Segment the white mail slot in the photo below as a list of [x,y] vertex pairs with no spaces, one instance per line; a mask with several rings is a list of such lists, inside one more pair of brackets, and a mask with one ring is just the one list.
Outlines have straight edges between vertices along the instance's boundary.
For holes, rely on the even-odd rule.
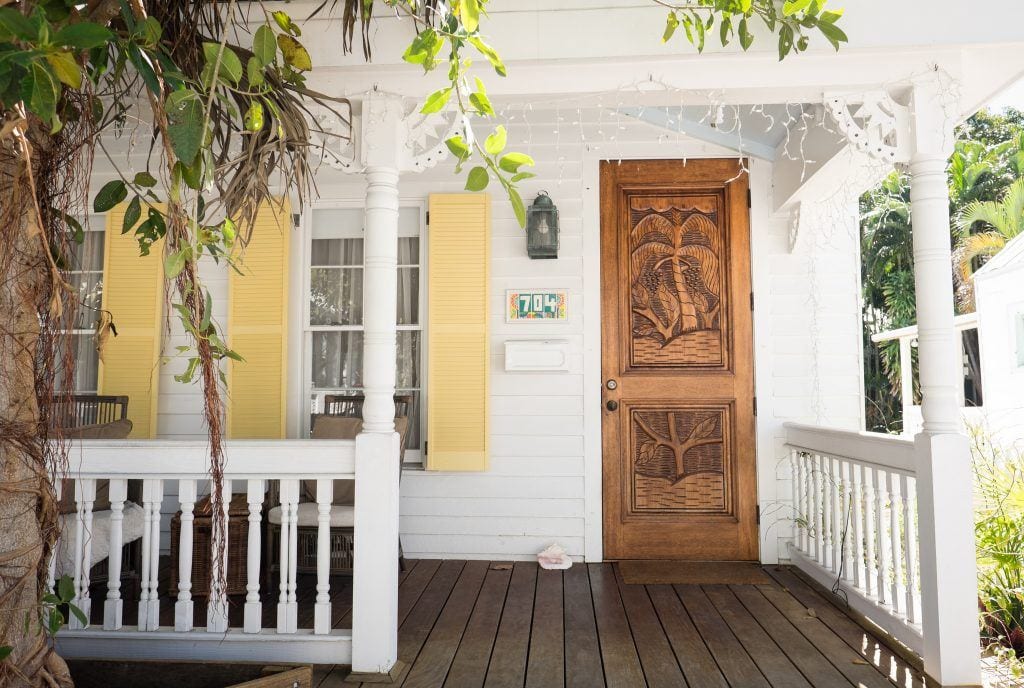
[[569,371],[569,342],[565,340],[506,340],[505,345],[505,370],[512,372],[545,371]]

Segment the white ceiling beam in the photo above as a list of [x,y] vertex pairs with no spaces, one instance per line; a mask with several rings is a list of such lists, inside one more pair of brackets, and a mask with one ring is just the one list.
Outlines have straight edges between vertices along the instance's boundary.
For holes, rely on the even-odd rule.
[[668,131],[678,132],[702,141],[734,150],[740,153],[772,162],[776,159],[777,151],[773,146],[748,138],[744,138],[739,134],[720,130],[712,126],[680,116],[672,116],[665,109],[635,108],[618,108],[619,113]]

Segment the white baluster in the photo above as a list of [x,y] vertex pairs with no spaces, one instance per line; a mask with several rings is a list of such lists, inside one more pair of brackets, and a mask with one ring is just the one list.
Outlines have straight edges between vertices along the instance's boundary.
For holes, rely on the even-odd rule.
[[789,453],[789,460],[791,471],[791,485],[793,520],[793,531],[792,536],[795,547],[799,550],[802,538],[802,527],[800,522],[802,517],[801,503],[799,469],[799,453],[795,450],[791,449]]
[[835,459],[831,456],[824,456],[827,466],[828,509],[828,526],[829,546],[828,553],[830,569],[835,573],[839,572],[841,564],[841,556],[839,526],[839,483],[838,474],[835,467]]
[[330,518],[333,499],[333,479],[321,479],[316,481],[316,493],[318,513],[317,568],[316,600],[314,610],[314,633],[319,634],[326,634],[330,632],[331,626],[331,607],[329,591],[330,559],[331,552],[330,541]]
[[852,537],[852,482],[850,473],[851,467],[849,461],[839,460],[839,469],[842,493],[842,507],[840,517],[840,534],[841,540],[840,547],[842,555],[843,579],[848,582],[853,581],[853,573],[854,563]]
[[248,480],[247,487],[248,522],[247,547],[247,592],[244,613],[243,629],[245,633],[260,633],[262,626],[262,606],[259,593],[260,583],[261,539],[261,510],[266,488],[264,480]]
[[915,481],[906,475],[901,475],[901,487],[905,541],[904,542],[904,557],[906,582],[905,601],[905,613],[909,623],[918,623],[920,606],[918,596],[918,538],[916,522],[916,506]]
[[221,580],[226,584],[228,561],[228,548],[229,510],[232,497],[232,482],[229,478],[222,481],[222,500],[221,507],[223,522],[223,531],[219,532],[214,525],[212,499],[211,494],[211,569],[210,592],[207,609],[207,631],[215,633],[227,632],[228,624],[228,601],[227,592]]
[[813,482],[813,472],[812,457],[805,452],[802,456],[803,474],[803,486],[805,510],[805,534],[803,551],[809,556],[813,556],[812,552],[815,533],[813,529],[814,525],[814,514],[815,508]]
[[825,537],[825,556],[824,565],[835,572],[839,567],[836,562],[836,529],[834,521],[836,520],[836,482],[830,457],[824,455],[821,459],[821,487],[824,492],[824,522],[821,528]]
[[[48,565],[47,588],[47,592],[53,591],[56,583],[56,567],[58,550],[63,547],[62,541],[64,536],[63,533],[55,544],[54,542],[54,547],[50,554],[50,560]],[[62,498],[63,480],[58,478],[53,480],[56,501],[59,504]]]
[[877,594],[876,559],[875,539],[876,535],[875,503],[873,490],[872,471],[867,466],[861,465],[861,472],[863,499],[863,509],[865,555],[865,574],[864,589],[869,596]]
[[178,584],[177,599],[175,603],[175,631],[186,632],[193,630],[194,606],[192,598],[192,575],[194,528],[194,505],[197,498],[197,480],[179,480],[178,495],[180,506],[178,560]]
[[824,565],[824,534],[823,529],[824,517],[821,466],[821,457],[816,454],[811,457],[811,467],[813,482],[813,512],[811,516],[814,529],[814,537],[812,541],[814,558],[817,563]]
[[901,548],[902,540],[900,526],[900,518],[902,510],[901,504],[903,496],[898,490],[898,478],[891,470],[887,475],[887,486],[890,498],[890,544],[892,549],[890,558],[892,569],[892,577],[890,583],[890,605],[894,613],[903,612],[904,601],[900,591],[902,584],[902,553]]
[[[72,603],[89,619],[91,611],[91,601],[89,592],[92,544],[93,506],[96,494],[96,479],[76,479],[75,484],[76,518],[75,575],[74,582],[75,594]],[[69,614],[68,625],[70,629],[81,629],[87,627],[73,614]]]
[[158,588],[160,536],[160,510],[163,497],[163,481],[159,479],[145,479],[143,485],[144,527],[142,541],[142,571],[141,592],[138,613],[138,625],[140,631],[153,631],[159,628],[159,599]]
[[120,594],[122,567],[123,528],[123,512],[127,495],[127,479],[110,479],[109,484],[109,499],[111,504],[108,567],[108,588],[106,600],[104,604],[104,619],[103,628],[109,630],[116,630],[122,628],[122,621],[123,601]]
[[890,548],[887,521],[885,517],[885,510],[887,506],[888,497],[885,486],[883,472],[876,468],[874,472],[875,504],[875,525],[877,552],[879,561],[877,573],[877,598],[880,603],[889,604],[887,580],[890,568],[889,557]]
[[280,592],[277,610],[277,633],[295,633],[297,629],[296,577],[297,553],[297,505],[299,493],[299,480],[280,480],[281,517],[280,540]]
[[866,589],[866,577],[864,544],[863,540],[864,534],[863,507],[864,503],[863,494],[863,484],[861,470],[861,466],[855,463],[850,465],[852,500],[853,504],[851,517],[853,534],[853,541],[851,546],[853,557],[853,576],[854,586],[860,590]]

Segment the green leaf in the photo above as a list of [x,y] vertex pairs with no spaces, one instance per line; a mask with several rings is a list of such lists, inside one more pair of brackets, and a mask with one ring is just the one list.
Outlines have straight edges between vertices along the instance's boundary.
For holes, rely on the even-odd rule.
[[520,172],[515,174],[510,178],[510,182],[514,184],[527,179],[532,178],[536,176],[536,174],[529,172]]
[[462,0],[460,7],[460,19],[467,32],[472,33],[477,31],[479,25],[480,5],[480,0]]
[[75,587],[73,579],[69,575],[64,575],[58,580],[57,593],[62,602],[68,602],[75,597]]
[[277,53],[277,45],[274,33],[270,26],[264,24],[257,28],[254,35],[253,42],[253,53],[256,59],[260,62],[261,66],[265,66],[273,64]]
[[56,118],[56,103],[60,93],[60,84],[48,65],[45,61],[36,60],[31,63],[29,70],[22,84],[22,97],[28,105],[30,110],[40,118],[53,126],[60,123]]
[[237,234],[237,229],[235,223],[229,218],[225,218],[221,227],[221,231],[223,238],[225,244],[229,246],[233,244]]
[[145,188],[150,188],[156,186],[157,180],[154,176],[147,171],[141,171],[136,174],[133,181],[135,185]]
[[243,68],[239,58],[230,47],[224,46],[222,52],[220,43],[204,42],[203,47],[204,56],[206,63],[212,65],[217,63],[218,55],[220,53],[220,63],[218,73],[221,77],[226,78],[236,85],[240,80],[243,73]]
[[263,128],[264,124],[264,108],[260,102],[252,101],[245,115],[245,126],[248,131],[257,132]]
[[848,42],[848,37],[840,28],[832,24],[826,23],[819,23],[818,27],[821,32],[832,45],[837,52],[840,48],[840,44]]
[[180,250],[166,256],[164,263],[165,278],[172,279],[177,277],[185,267],[186,259],[185,250]]
[[247,76],[250,86],[255,87],[261,87],[265,82],[265,78],[263,72],[263,68],[256,57],[250,57],[247,63]]
[[778,42],[779,60],[783,60],[793,49],[795,36],[792,28],[787,24],[783,24],[780,30]]
[[740,21],[738,33],[741,47],[745,52],[752,45],[754,38],[749,29],[747,19],[744,18]]
[[296,37],[301,35],[301,30],[292,20],[288,14],[282,11],[276,11],[272,13],[273,19],[281,29]]
[[470,156],[471,152],[469,147],[465,140],[460,136],[453,136],[445,141],[445,143],[451,153],[459,160],[465,160]]
[[465,188],[469,191],[476,192],[484,190],[487,186],[490,178],[487,169],[481,166],[477,166],[471,169],[467,177]]
[[93,22],[80,22],[64,26],[54,35],[51,41],[54,45],[68,46],[84,50],[88,50],[102,46],[113,39],[113,34],[108,29]]
[[529,166],[534,166],[534,160],[528,155],[516,152],[511,152],[504,155],[499,161],[499,166],[503,171],[514,174],[518,173],[520,167],[524,165]]
[[783,5],[783,16],[788,17],[798,13],[806,9],[810,5],[812,0],[786,0]]
[[168,98],[168,116],[170,124],[168,128],[171,144],[176,156],[188,167],[195,160],[204,140],[203,106],[202,98],[195,92],[187,89],[173,92]]
[[496,114],[490,101],[486,94],[482,91],[478,91],[470,94],[469,98],[470,102],[482,116],[494,116]]
[[0,10],[0,39],[16,38],[27,41],[34,40],[37,36],[37,32],[32,22],[20,12],[8,7],[2,7]]
[[290,36],[285,34],[279,34],[277,37],[277,43],[280,48],[286,64],[300,71],[308,71],[312,69],[312,65],[311,58],[308,52],[302,44]]
[[664,43],[670,40],[680,23],[678,17],[674,11],[668,13],[665,30],[663,34],[662,41]]
[[149,47],[153,47],[157,45],[162,38],[163,30],[157,19],[151,16],[147,17],[138,25],[136,33],[141,37],[143,44]]
[[141,199],[137,194],[129,204],[124,215],[122,227],[122,235],[133,229],[141,217]]
[[476,36],[469,38],[469,42],[489,61],[499,75],[503,77],[507,75],[507,70],[502,60],[496,50]]
[[504,126],[498,125],[494,132],[486,139],[484,147],[487,153],[491,155],[498,155],[503,151],[507,143],[507,132]]
[[430,114],[439,112],[448,104],[453,89],[449,87],[435,91],[429,95],[420,111],[423,114]]
[[69,603],[68,607],[70,611],[84,628],[89,625],[89,621],[85,614],[78,606]]
[[68,51],[46,54],[46,59],[55,74],[60,81],[66,85],[76,90],[81,88],[82,82],[82,73],[80,68],[74,57]]
[[525,205],[518,191],[515,188],[511,187],[507,187],[508,196],[518,223],[521,228],[526,228],[526,210]]
[[124,181],[120,179],[115,179],[105,184],[96,195],[93,204],[93,208],[95,212],[100,213],[107,212],[127,197],[128,191]]
[[10,646],[0,646],[0,662],[6,660],[11,654],[14,648]]

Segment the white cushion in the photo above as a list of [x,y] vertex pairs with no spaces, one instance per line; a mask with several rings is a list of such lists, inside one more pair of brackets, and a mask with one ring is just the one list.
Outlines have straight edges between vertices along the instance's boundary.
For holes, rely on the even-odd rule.
[[[330,527],[354,527],[354,506],[332,505],[330,516]],[[318,505],[314,503],[299,503],[298,507],[297,520],[299,526],[308,527],[316,527],[318,523]],[[281,506],[275,506],[268,511],[268,519],[271,524],[281,525]]]
[[[57,544],[56,578],[65,575],[74,575],[74,569],[76,530],[78,526],[78,517],[76,513],[61,515],[61,528],[62,536]],[[109,557],[111,510],[93,511],[92,529],[82,536],[91,540],[91,559],[89,563],[90,568]],[[144,511],[142,507],[132,502],[126,502],[123,512],[122,533],[122,545],[141,538],[144,530]]]

